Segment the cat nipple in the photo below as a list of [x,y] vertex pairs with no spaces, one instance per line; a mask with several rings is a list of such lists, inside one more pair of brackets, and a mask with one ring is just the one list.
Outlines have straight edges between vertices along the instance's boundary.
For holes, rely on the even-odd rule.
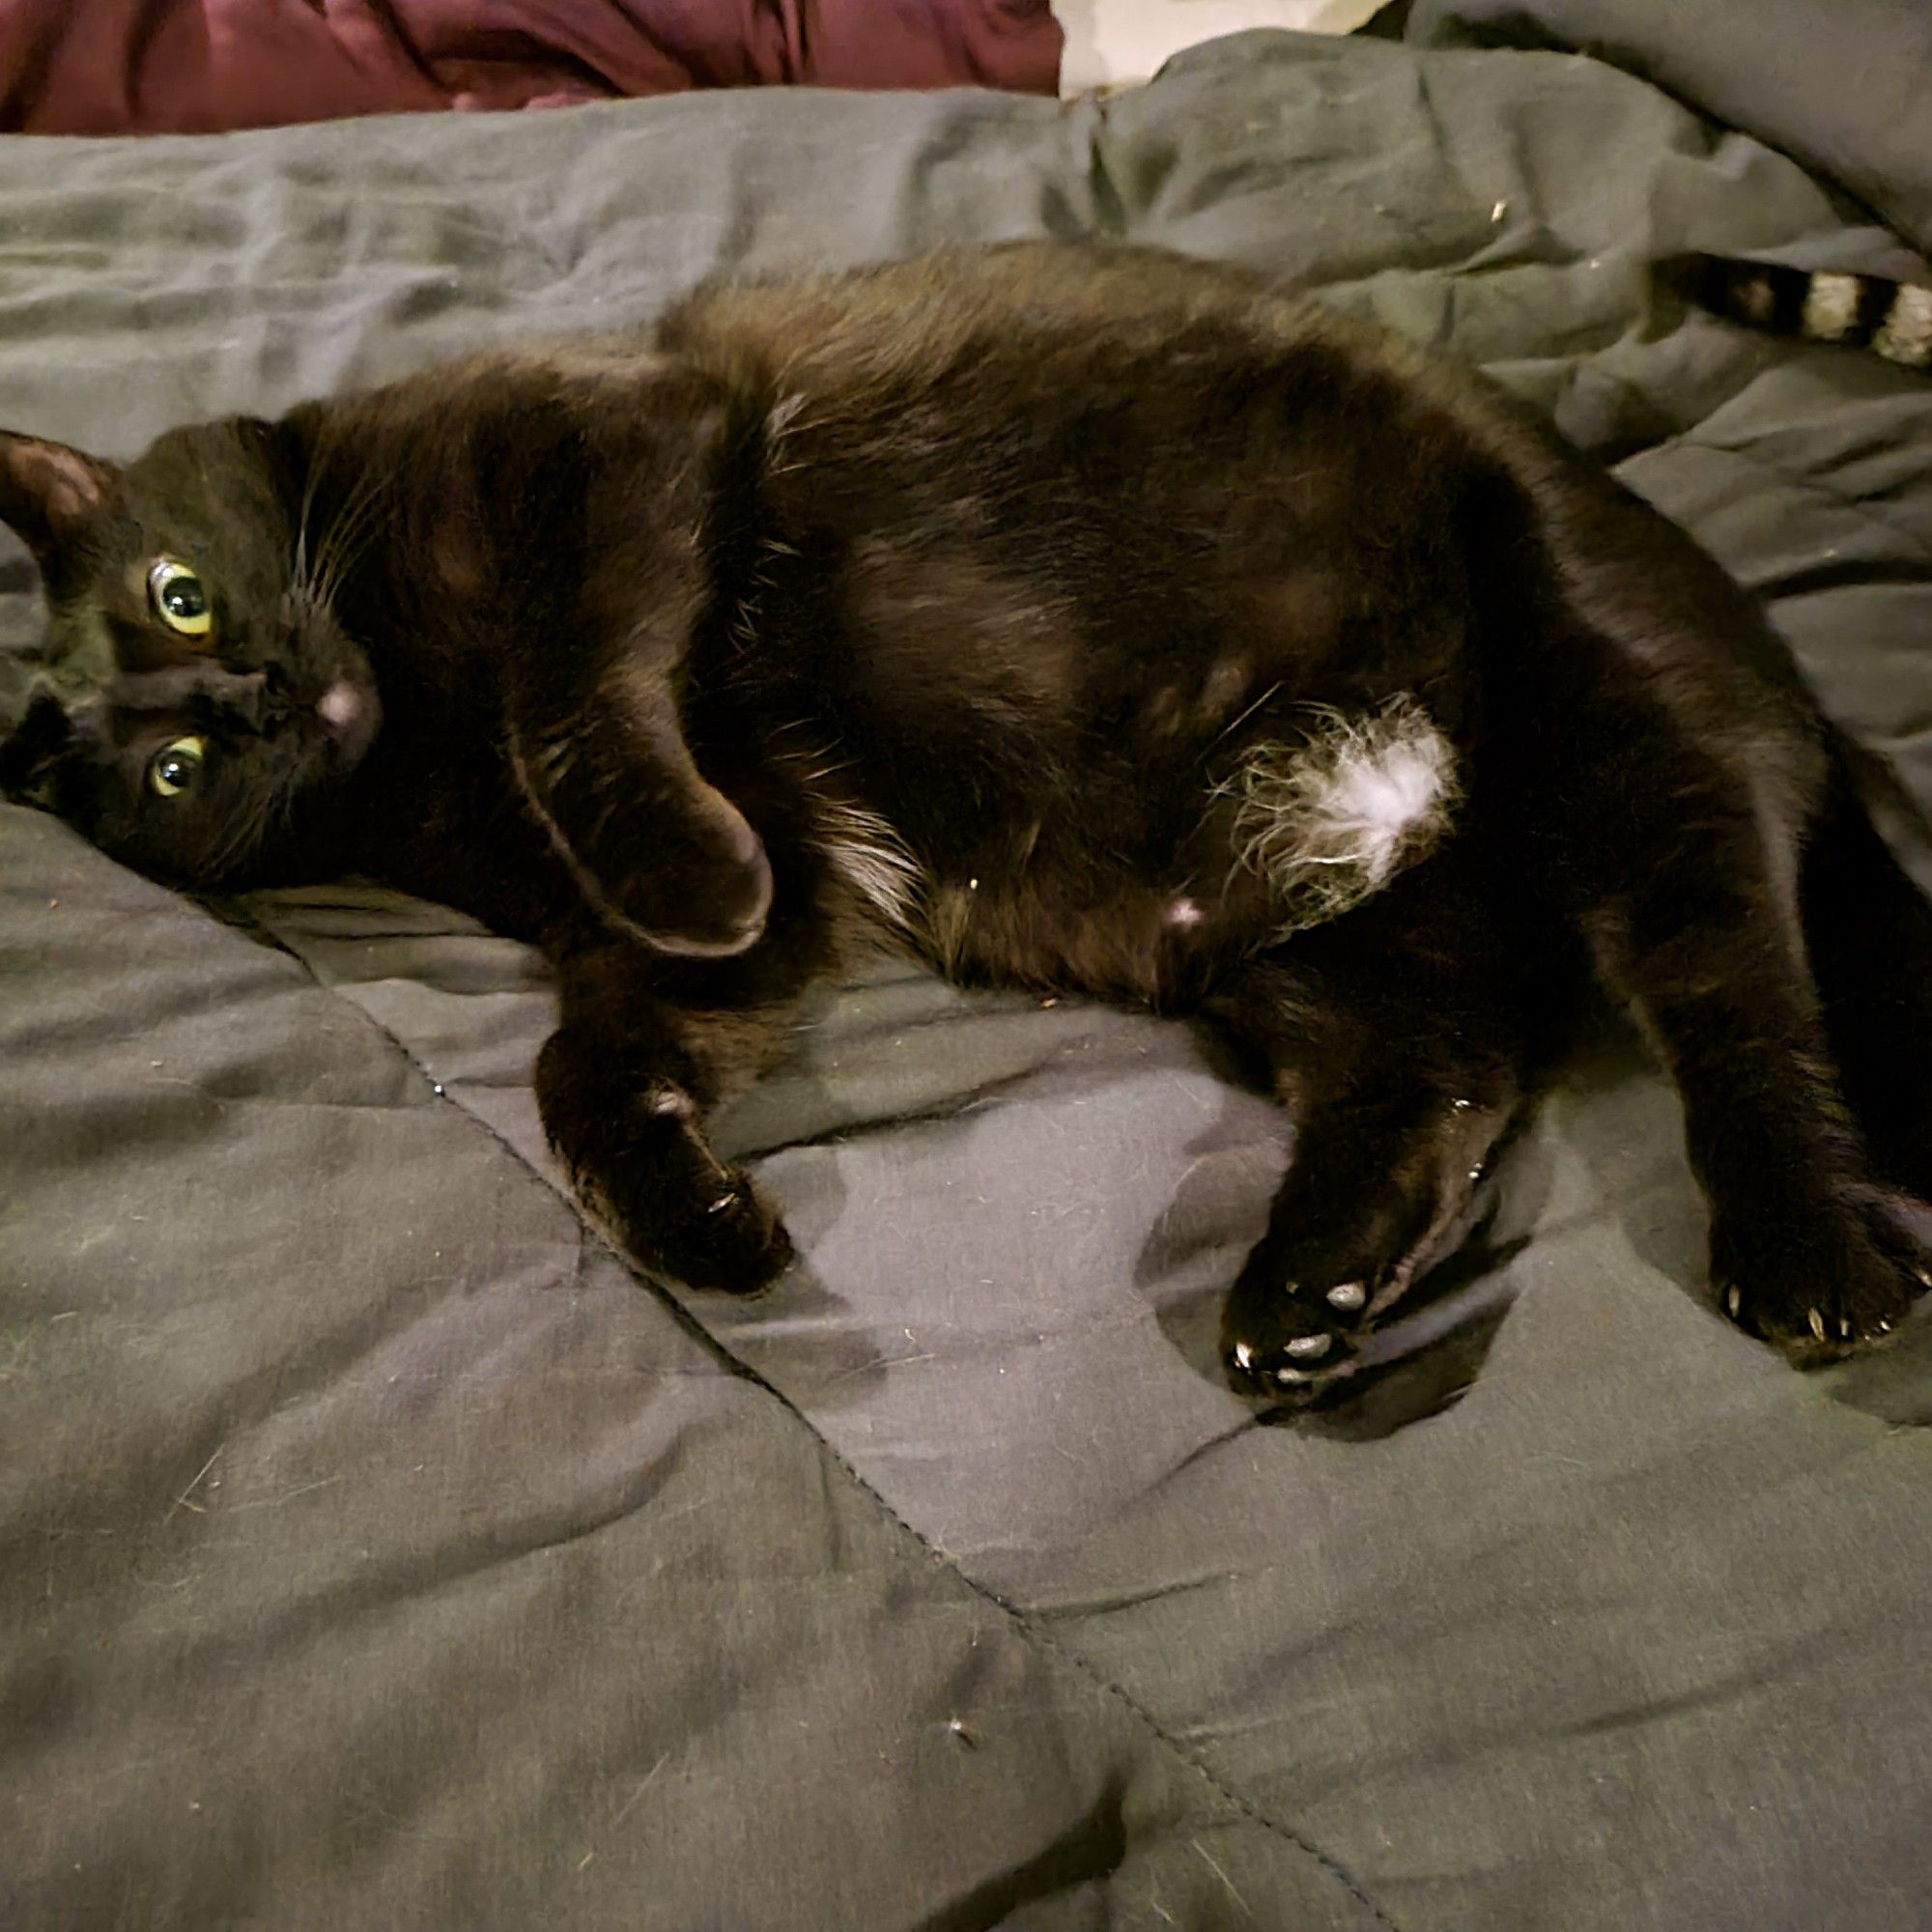
[[1166,913],[1166,923],[1171,926],[1183,929],[1196,927],[1202,923],[1204,916],[1198,904],[1191,897],[1181,896],[1173,901]]

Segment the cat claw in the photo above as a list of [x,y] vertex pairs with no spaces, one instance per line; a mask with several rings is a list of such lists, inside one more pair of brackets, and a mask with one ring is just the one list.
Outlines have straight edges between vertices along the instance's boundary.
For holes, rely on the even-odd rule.
[[1339,1337],[1318,1333],[1292,1336],[1273,1344],[1241,1339],[1227,1343],[1225,1359],[1245,1393],[1265,1395],[1267,1389],[1299,1390],[1321,1386],[1348,1370],[1347,1351]]
[[1739,1287],[1733,1286],[1727,1290],[1725,1296],[1725,1306],[1728,1316],[1734,1321],[1739,1318],[1742,1306],[1742,1292]]
[[1366,1304],[1368,1296],[1365,1285],[1358,1280],[1339,1284],[1328,1291],[1325,1298],[1330,1306],[1340,1311],[1351,1313],[1360,1311]]
[[707,1215],[715,1215],[727,1210],[736,1205],[738,1197],[734,1192],[728,1192],[710,1203],[704,1210]]
[[1823,1343],[1827,1338],[1827,1327],[1824,1316],[1820,1309],[1813,1307],[1808,1312],[1808,1324],[1815,1339]]

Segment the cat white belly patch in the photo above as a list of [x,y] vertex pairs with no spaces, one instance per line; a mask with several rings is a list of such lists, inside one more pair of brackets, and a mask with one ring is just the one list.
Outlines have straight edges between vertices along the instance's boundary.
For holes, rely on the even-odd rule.
[[1265,740],[1252,747],[1216,794],[1234,802],[1233,840],[1237,863],[1266,879],[1281,902],[1283,931],[1329,921],[1381,890],[1396,874],[1438,846],[1452,824],[1461,790],[1453,747],[1418,701],[1404,694],[1373,713],[1350,714],[1325,709],[1312,713],[1308,734],[1292,741]]

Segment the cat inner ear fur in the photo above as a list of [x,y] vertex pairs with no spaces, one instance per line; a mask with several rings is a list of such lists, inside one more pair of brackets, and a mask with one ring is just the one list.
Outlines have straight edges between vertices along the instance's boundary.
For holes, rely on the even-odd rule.
[[60,442],[0,430],[0,517],[29,547],[50,586],[59,576],[62,556],[77,533],[91,526],[112,494],[119,474],[116,467]]
[[55,802],[55,783],[72,740],[72,725],[67,713],[55,697],[43,692],[33,695],[17,726],[10,733],[0,737],[0,799],[50,808]]

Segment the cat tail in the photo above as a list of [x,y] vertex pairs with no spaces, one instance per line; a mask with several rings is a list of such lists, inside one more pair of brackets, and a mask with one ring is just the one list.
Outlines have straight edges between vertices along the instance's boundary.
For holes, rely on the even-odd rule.
[[1698,253],[1674,258],[1656,265],[1656,278],[1684,299],[1725,318],[1768,333],[1851,347],[1866,347],[1894,363],[1917,368],[1932,367],[1932,289],[1871,275],[1797,268]]
[[1932,903],[1896,856],[1879,825],[1886,821],[1932,845],[1932,819],[1884,760],[1831,726],[1832,777],[1827,796],[1804,847],[1800,877],[1801,916],[1829,1035],[1846,1094],[1875,1165],[1888,1179],[1932,1201]]

